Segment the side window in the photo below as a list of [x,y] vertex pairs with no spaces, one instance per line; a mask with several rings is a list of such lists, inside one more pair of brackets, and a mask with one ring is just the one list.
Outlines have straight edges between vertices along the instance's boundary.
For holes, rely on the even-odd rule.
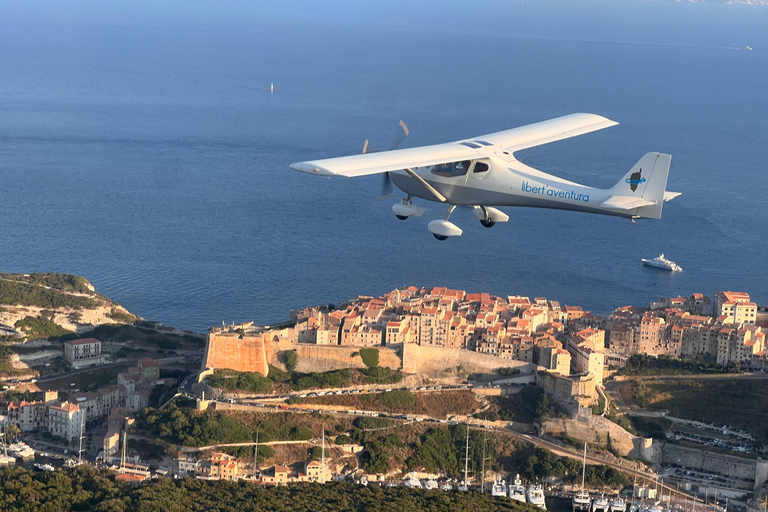
[[477,162],[473,170],[473,173],[481,173],[486,172],[490,169],[489,168],[488,164],[481,162]]
[[436,165],[432,167],[431,173],[443,177],[457,177],[466,175],[472,163],[469,159],[465,161],[454,162]]

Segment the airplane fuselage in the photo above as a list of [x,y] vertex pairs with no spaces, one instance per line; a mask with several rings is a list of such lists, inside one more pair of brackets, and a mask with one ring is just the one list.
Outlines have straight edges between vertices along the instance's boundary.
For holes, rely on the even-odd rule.
[[[445,203],[459,205],[511,206],[549,208],[595,213],[630,218],[635,214],[631,211],[617,211],[603,208],[599,205],[611,196],[610,191],[586,186],[559,178],[526,166],[503,152],[504,159],[494,154],[502,151],[493,151],[480,159],[473,161],[466,173],[453,176],[435,171],[436,166],[412,169],[424,180],[446,198]],[[405,171],[396,171],[389,173],[393,183],[401,190],[412,196],[432,201],[437,201],[436,197],[415,178]],[[485,163],[489,167],[485,171],[477,172],[478,163]]]

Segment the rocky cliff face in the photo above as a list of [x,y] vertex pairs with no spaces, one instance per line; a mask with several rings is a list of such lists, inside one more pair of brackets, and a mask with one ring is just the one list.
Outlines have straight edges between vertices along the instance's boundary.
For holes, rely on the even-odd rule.
[[140,319],[115,302],[97,293],[92,285],[83,277],[66,274],[0,274],[0,337],[6,341],[22,341],[74,333],[81,333],[91,330],[98,325],[130,323]]

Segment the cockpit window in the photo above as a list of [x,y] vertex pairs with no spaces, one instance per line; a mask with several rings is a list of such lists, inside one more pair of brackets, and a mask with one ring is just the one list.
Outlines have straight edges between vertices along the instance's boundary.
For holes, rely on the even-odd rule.
[[489,168],[488,164],[481,162],[477,162],[473,170],[473,173],[479,173],[486,172],[490,169]]
[[474,142],[480,144],[484,146],[491,146],[494,145],[486,141],[478,140],[476,140],[472,142]]
[[474,149],[478,149],[482,146],[473,142],[461,142],[461,144]]
[[465,161],[445,163],[433,166],[431,172],[433,174],[444,177],[454,177],[466,175],[471,165],[470,159]]

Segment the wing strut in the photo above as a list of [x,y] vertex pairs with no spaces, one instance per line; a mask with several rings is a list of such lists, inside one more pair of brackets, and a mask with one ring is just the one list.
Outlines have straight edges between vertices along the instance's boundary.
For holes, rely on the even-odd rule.
[[414,178],[422,184],[439,202],[446,202],[446,198],[441,194],[425,180],[410,168],[403,169],[412,177]]

